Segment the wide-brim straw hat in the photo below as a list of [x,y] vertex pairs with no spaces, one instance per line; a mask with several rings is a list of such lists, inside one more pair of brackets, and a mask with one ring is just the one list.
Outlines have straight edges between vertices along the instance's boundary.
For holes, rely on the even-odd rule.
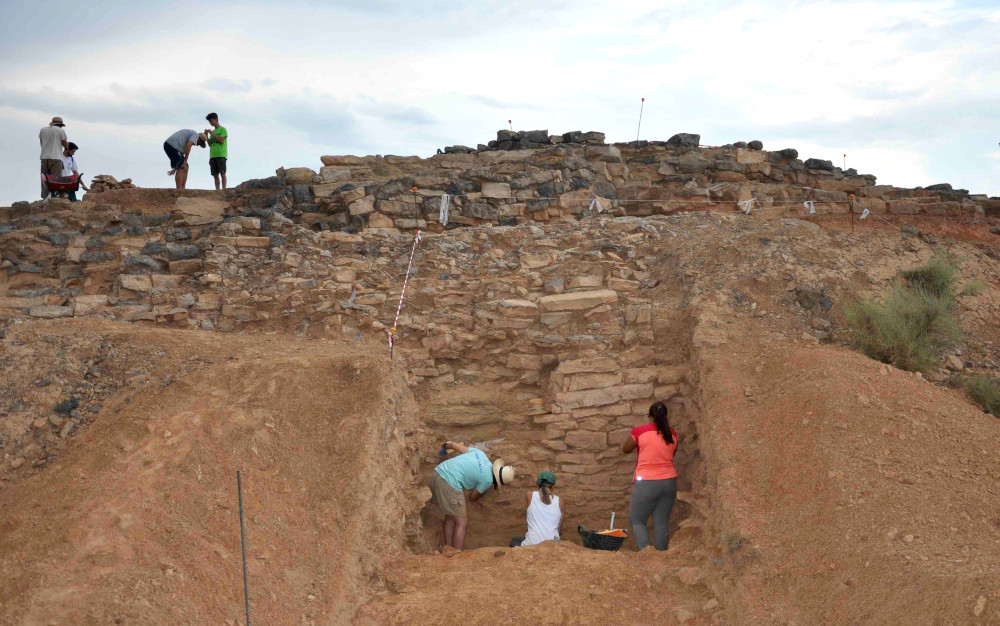
[[204,133],[199,133],[198,135],[199,139],[206,143],[208,142],[208,138],[206,134]]
[[507,485],[511,484],[515,476],[515,467],[505,465],[502,459],[496,459],[493,464],[494,488],[497,489],[501,485]]
[[62,118],[58,116],[54,117],[53,117],[50,123],[50,126],[57,126],[61,127],[65,126],[64,122]]

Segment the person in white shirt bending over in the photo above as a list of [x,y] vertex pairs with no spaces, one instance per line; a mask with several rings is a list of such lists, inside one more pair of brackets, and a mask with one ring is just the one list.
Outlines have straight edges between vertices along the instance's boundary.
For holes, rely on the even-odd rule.
[[[75,143],[69,142],[66,150],[64,151],[62,159],[62,169],[61,176],[66,177],[75,176],[79,176],[78,167],[74,156],[79,147]],[[70,202],[77,202],[75,190],[68,193]],[[89,191],[81,178],[79,184],[85,191]]]
[[564,512],[564,504],[558,496],[551,494],[556,482],[556,476],[550,471],[544,471],[539,474],[536,484],[540,489],[526,492],[528,529],[525,537],[513,537],[509,547],[526,546],[533,545],[552,540],[558,541],[560,537],[562,521]]

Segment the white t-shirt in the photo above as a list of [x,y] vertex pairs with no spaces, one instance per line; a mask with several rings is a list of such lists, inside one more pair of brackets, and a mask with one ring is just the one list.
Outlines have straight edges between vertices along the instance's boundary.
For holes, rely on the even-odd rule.
[[63,164],[62,175],[65,177],[73,175],[74,171],[77,171],[77,165],[75,160],[75,156],[63,156],[61,159]]
[[521,545],[528,546],[559,538],[558,530],[562,517],[562,512],[559,505],[559,497],[551,494],[551,502],[547,505],[542,502],[539,491],[533,491],[531,502],[527,510],[527,519],[528,529],[524,540]]
[[46,126],[40,130],[39,135],[41,150],[40,159],[45,159],[58,160],[62,159],[64,149],[62,143],[67,137],[65,132],[61,127],[55,126]]

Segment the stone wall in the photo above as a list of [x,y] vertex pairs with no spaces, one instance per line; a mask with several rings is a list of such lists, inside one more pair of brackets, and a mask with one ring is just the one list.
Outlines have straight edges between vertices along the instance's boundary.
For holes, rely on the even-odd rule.
[[[529,221],[552,221],[591,213],[594,199],[609,214],[642,216],[696,210],[736,211],[738,202],[756,198],[756,209],[769,217],[807,215],[803,202],[812,200],[819,215],[848,212],[851,196],[874,213],[973,216],[1000,209],[1000,202],[942,185],[912,190],[877,184],[875,177],[836,167],[829,161],[798,158],[797,150],[763,151],[760,141],[717,147],[700,147],[698,135],[680,134],[663,143],[645,141],[608,145],[602,134],[573,132],[541,141],[548,131],[500,131],[494,146],[481,145],[479,150],[458,146],[428,158],[391,156],[322,156],[319,171],[304,167],[279,169],[275,177],[247,182],[237,187],[237,205],[262,215],[274,209],[315,230],[432,230],[484,224],[507,225]],[[437,223],[442,195],[451,195],[448,227]]]
[[[617,449],[631,428],[646,421],[648,406],[657,399],[669,399],[684,445],[678,461],[689,485],[697,446],[687,420],[693,383],[688,375],[688,329],[679,279],[656,244],[663,227],[638,219],[617,221],[587,219],[571,230],[558,225],[465,229],[426,237],[419,246],[399,330],[396,358],[416,390],[429,435],[435,442],[449,439],[476,442],[503,439],[489,450],[520,469],[519,489],[496,494],[488,535],[470,535],[470,542],[490,543],[523,531],[523,490],[540,470],[557,472],[560,491],[572,505],[566,528],[603,523],[612,510],[624,514],[634,459]],[[205,330],[242,331],[292,330],[308,335],[370,335],[384,339],[394,315],[413,237],[377,231],[355,234],[307,229],[274,212],[267,219],[227,214],[210,200],[182,199],[171,215],[134,215],[112,206],[87,204],[18,216],[0,241],[7,267],[0,313],[3,318],[95,316]],[[425,451],[425,471],[440,460],[435,446]]]
[[[546,147],[442,154],[431,157],[324,157],[322,170],[288,169],[273,178],[249,181],[227,195],[173,194],[147,205],[137,189],[119,206],[108,195],[73,205],[59,201],[0,209],[0,320],[95,316],[205,331],[301,333],[302,337],[362,334],[384,339],[393,321],[413,238],[401,230],[424,228],[401,321],[396,357],[416,391],[431,440],[500,441],[489,452],[517,466],[526,488],[540,469],[552,469],[571,508],[566,527],[602,524],[612,510],[625,513],[633,458],[617,449],[631,427],[644,422],[650,402],[668,399],[683,444],[678,458],[686,490],[699,474],[697,439],[692,423],[697,382],[690,373],[690,323],[685,282],[691,277],[673,266],[671,214],[692,209],[733,212],[736,200],[751,196],[787,215],[793,204],[811,198],[820,209],[842,210],[850,192],[875,212],[982,210],[993,202],[948,189],[900,190],[813,160],[799,161],[794,151],[767,152],[740,147],[701,148],[691,136],[671,142],[607,145],[591,134]],[[471,543],[498,542],[523,530],[522,490],[498,492],[488,526],[473,506],[473,528],[489,528],[490,535],[470,535]],[[454,202],[449,228],[434,224],[441,196],[447,192]],[[439,460],[434,446],[422,458],[426,471]],[[588,210],[595,196],[606,210],[594,217]]]

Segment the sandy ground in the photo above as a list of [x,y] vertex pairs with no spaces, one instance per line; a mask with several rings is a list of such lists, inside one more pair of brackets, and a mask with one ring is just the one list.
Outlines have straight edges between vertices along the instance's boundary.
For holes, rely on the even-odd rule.
[[379,599],[364,607],[357,623],[370,624],[632,624],[718,623],[723,613],[697,569],[698,542],[677,541],[666,554],[653,551],[615,553],[592,551],[570,542],[549,543],[523,548],[490,548],[433,556],[407,556],[393,566],[388,588]]
[[[135,343],[160,347],[164,356],[156,368],[167,372],[194,355],[207,361],[199,371],[170,380],[152,378],[109,397],[101,416],[56,460],[0,491],[0,624],[220,624],[240,622],[243,605],[235,471],[243,471],[252,606],[257,623],[345,623],[365,597],[366,581],[381,571],[381,560],[403,547],[405,512],[418,506],[400,486],[411,480],[406,439],[415,440],[415,412],[399,376],[384,362],[370,359],[363,346],[353,348],[328,342],[306,342],[278,337],[227,337],[220,334],[151,330],[120,324],[87,322],[70,324],[79,335],[117,335]],[[41,341],[56,325],[25,325],[16,332],[25,341]]]

